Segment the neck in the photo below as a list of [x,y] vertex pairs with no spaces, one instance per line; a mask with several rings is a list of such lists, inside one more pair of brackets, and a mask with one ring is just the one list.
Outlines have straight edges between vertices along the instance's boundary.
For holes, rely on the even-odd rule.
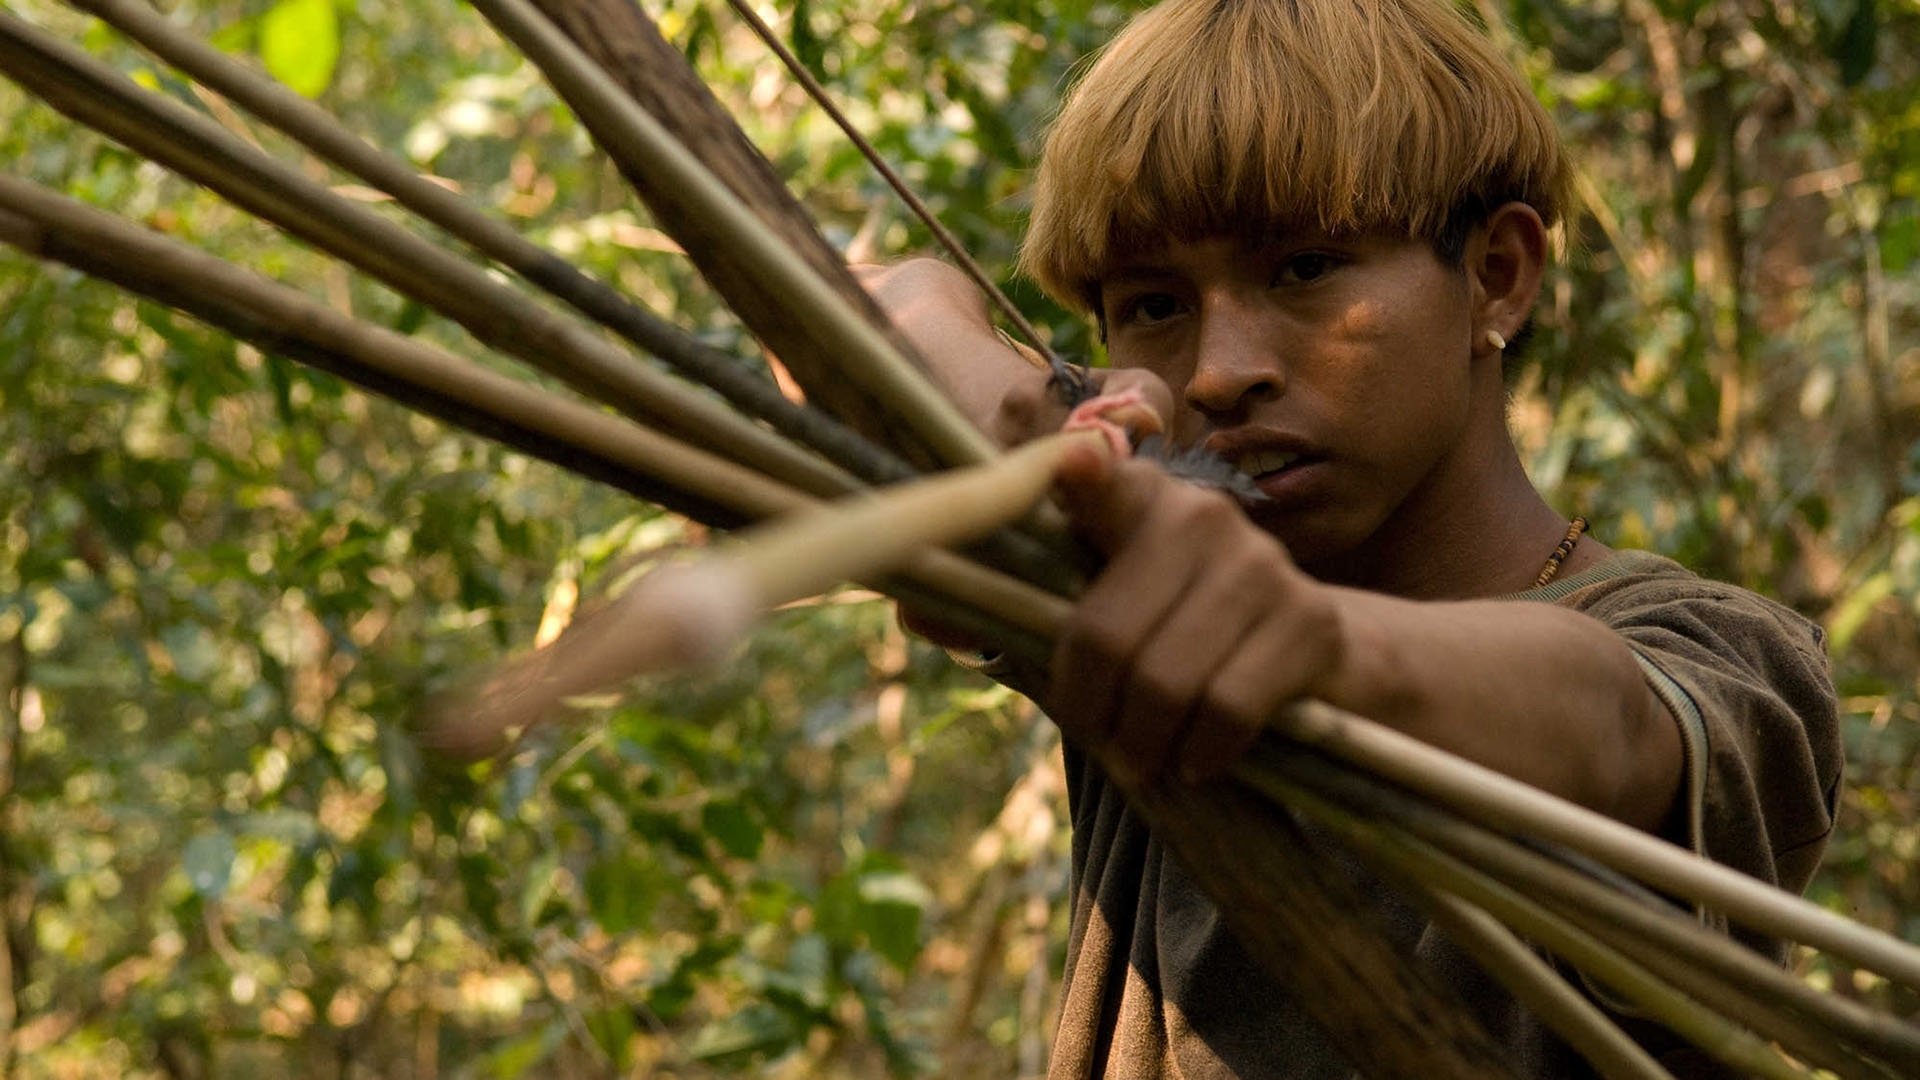
[[1320,580],[1413,599],[1440,600],[1494,596],[1528,589],[1565,532],[1568,521],[1542,499],[1524,470],[1500,416],[1497,423],[1474,422],[1469,429],[1479,433],[1438,469],[1357,549],[1305,568]]

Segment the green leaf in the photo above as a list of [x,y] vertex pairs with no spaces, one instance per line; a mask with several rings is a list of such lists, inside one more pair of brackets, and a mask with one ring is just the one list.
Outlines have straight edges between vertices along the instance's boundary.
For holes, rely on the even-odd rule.
[[586,872],[585,883],[589,909],[595,920],[611,935],[644,928],[657,898],[649,865],[631,854],[597,860]]
[[1903,273],[1920,258],[1920,212],[1908,203],[1902,213],[1884,215],[1877,233],[1883,269],[1890,273]]
[[859,920],[873,950],[902,971],[910,969],[920,950],[920,929],[923,913],[931,898],[922,884],[906,874],[868,874],[861,879],[859,889],[861,904]]
[[688,1044],[687,1054],[697,1060],[708,1061],[752,1055],[777,1053],[794,1044],[802,1034],[790,1016],[770,1006],[756,1004],[702,1028]]
[[734,802],[711,802],[702,809],[702,826],[705,832],[716,840],[729,854],[742,859],[755,859],[763,846],[764,832],[742,806]]
[[489,1073],[496,1080],[517,1080],[549,1058],[562,1042],[566,1033],[565,1023],[557,1020],[540,1029],[508,1042],[493,1053],[489,1062]]
[[281,0],[261,18],[259,41],[260,59],[271,74],[297,92],[308,97],[317,97],[331,83],[340,53],[340,35],[334,0]]
[[812,25],[812,9],[811,0],[796,0],[791,17],[791,37],[793,53],[816,78],[825,79],[824,62],[825,49],[821,38],[816,34]]
[[925,909],[933,902],[926,887],[911,875],[891,869],[879,869],[857,874],[849,872],[838,875],[825,886],[816,904],[815,919],[820,932],[830,941],[844,945],[855,945],[863,938],[872,950],[903,971],[911,966],[920,949],[920,927]]
[[232,836],[224,830],[212,830],[198,834],[186,844],[182,858],[182,866],[194,891],[203,898],[216,899],[223,895],[231,882],[232,869],[236,853]]
[[1829,649],[1836,655],[1844,652],[1875,607],[1894,592],[1895,581],[1890,573],[1883,571],[1869,577],[1847,594],[1835,608],[1828,621]]
[[623,1007],[615,1007],[589,1014],[585,1018],[585,1024],[595,1043],[604,1051],[615,1068],[622,1072],[627,1070],[631,1057],[630,1045],[635,1029],[634,1015],[631,1009]]

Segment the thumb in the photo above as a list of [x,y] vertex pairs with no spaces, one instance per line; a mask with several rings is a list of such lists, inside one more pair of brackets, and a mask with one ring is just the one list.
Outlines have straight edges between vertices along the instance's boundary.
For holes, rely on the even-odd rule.
[[1056,492],[1074,530],[1104,554],[1113,554],[1140,526],[1153,502],[1166,492],[1168,485],[1179,484],[1154,462],[1136,459],[1116,460],[1096,446],[1075,446],[1063,459],[1056,475]]

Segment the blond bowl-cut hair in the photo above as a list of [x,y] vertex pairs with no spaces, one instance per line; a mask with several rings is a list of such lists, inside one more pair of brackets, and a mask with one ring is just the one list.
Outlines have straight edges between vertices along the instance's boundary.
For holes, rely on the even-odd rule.
[[1287,226],[1314,226],[1333,234],[1393,230],[1444,246],[1446,233],[1508,200],[1530,203],[1550,227],[1557,224],[1571,196],[1572,171],[1553,122],[1519,74],[1450,0],[1169,0],[1136,16],[1096,59],[1067,97],[1044,146],[1020,268],[1060,302],[1084,309],[1098,308],[1098,279],[1116,259],[1153,251],[1169,241],[1235,234],[1253,240]]

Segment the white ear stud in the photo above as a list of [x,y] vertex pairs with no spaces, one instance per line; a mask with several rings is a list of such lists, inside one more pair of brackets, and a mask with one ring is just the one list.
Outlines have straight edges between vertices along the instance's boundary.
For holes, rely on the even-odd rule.
[[1504,351],[1508,343],[1504,336],[1496,330],[1490,329],[1486,331],[1485,337],[1487,341],[1495,351]]

